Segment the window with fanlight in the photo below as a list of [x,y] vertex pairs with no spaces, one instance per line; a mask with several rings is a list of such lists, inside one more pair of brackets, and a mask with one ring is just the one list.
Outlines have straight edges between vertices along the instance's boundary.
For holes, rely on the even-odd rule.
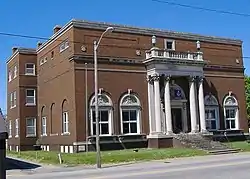
[[231,94],[230,94],[226,96],[223,103],[224,110],[224,114],[225,128],[230,130],[239,129],[239,117],[238,102],[236,98],[236,97]]
[[[99,127],[99,131],[100,135],[112,135],[113,131],[112,120],[113,122],[113,106],[111,98],[106,94],[104,93],[99,93],[98,97],[99,113],[98,111]],[[96,101],[94,96],[93,96],[90,102],[90,111],[91,109],[90,117],[91,131],[91,135],[96,135],[96,120],[95,105]]]
[[121,98],[120,105],[121,124],[121,133],[124,134],[140,134],[141,132],[141,123],[140,125],[141,119],[141,107],[140,102],[137,96],[133,94],[128,94],[130,93],[126,94]]
[[204,101],[205,105],[205,112],[206,128],[208,130],[215,130],[219,129],[219,107],[217,99],[212,95],[210,94],[206,96],[205,97]]

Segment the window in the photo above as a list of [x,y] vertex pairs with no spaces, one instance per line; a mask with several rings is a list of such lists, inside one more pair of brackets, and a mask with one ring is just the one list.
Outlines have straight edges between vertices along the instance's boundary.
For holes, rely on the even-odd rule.
[[17,77],[17,66],[14,66],[14,75],[13,79]]
[[11,137],[12,139],[12,124],[10,119],[9,121],[9,135],[8,133],[10,139]]
[[232,130],[233,129],[239,129],[238,117],[239,113],[238,108],[238,103],[236,98],[230,94],[224,99],[223,107],[224,107],[225,126],[225,128],[228,129]]
[[36,105],[35,90],[36,89],[27,89],[26,92],[26,105]]
[[[110,98],[110,97],[103,93],[101,95],[100,93],[98,97],[99,111],[99,121],[100,135],[111,135],[113,131],[112,124],[113,111],[112,110],[112,102]],[[95,105],[96,101],[94,97],[93,97],[90,102],[91,109],[91,123],[90,121],[91,127],[91,135],[96,135],[96,126]]]
[[42,136],[46,136],[47,134],[47,128],[46,127],[47,119],[44,115],[42,118],[42,126],[41,130]]
[[120,105],[121,115],[121,129],[122,134],[139,134],[141,130],[140,128],[140,124],[141,108],[139,99],[134,95],[128,93],[122,97]]
[[19,119],[16,119],[15,122],[15,137],[18,137],[19,135]]
[[60,52],[62,52],[68,48],[69,46],[69,42],[67,41],[66,41],[62,42],[62,43],[59,48],[60,48]]
[[65,134],[69,133],[69,123],[68,112],[63,112],[63,117],[62,115],[63,119],[63,134]]
[[35,64],[31,63],[27,63],[26,65],[25,63],[25,75],[35,75]]
[[165,49],[170,50],[175,50],[175,41],[174,40],[170,40],[166,39],[164,40],[165,42]]
[[36,135],[36,118],[27,118],[26,121],[26,137],[35,137]]
[[13,93],[10,93],[10,108],[13,108]]
[[8,79],[9,83],[12,79],[12,72],[13,71],[9,70]]
[[16,107],[17,100],[16,91],[14,91],[13,94],[13,108]]
[[204,100],[205,106],[205,113],[206,125],[206,129],[209,130],[215,130],[219,129],[219,108],[217,99],[211,94],[207,95],[206,95]]

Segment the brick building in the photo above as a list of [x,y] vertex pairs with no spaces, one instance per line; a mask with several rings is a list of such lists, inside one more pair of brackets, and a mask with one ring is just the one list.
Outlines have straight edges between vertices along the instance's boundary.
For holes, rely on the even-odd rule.
[[[11,148],[21,147],[21,151],[28,149],[38,140],[44,150],[59,150],[63,152],[70,152],[84,151],[86,142],[92,148],[95,141],[94,99],[93,56],[93,41],[98,39],[108,26],[112,26],[116,30],[105,35],[98,49],[98,71],[99,91],[101,148],[105,149],[150,146],[148,147],[172,146],[174,134],[182,132],[188,133],[207,132],[215,132],[219,130],[242,131],[247,131],[246,108],[244,81],[244,69],[242,55],[242,41],[231,39],[168,31],[125,26],[121,25],[76,20],[72,20],[63,27],[56,26],[50,40],[38,44],[36,49],[13,48],[13,54],[7,62],[9,76],[8,81],[8,112],[10,138],[8,143]],[[151,44],[156,36],[156,43]],[[88,105],[86,111],[86,101]]]

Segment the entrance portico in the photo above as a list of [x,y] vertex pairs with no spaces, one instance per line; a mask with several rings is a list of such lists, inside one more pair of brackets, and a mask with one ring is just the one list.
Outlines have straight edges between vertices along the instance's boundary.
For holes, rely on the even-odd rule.
[[[146,53],[146,59],[144,62],[147,70],[148,92],[149,114],[150,133],[148,138],[162,138],[181,132],[187,132],[194,133],[206,131],[205,120],[205,112],[203,88],[203,68],[205,63],[202,57],[202,52],[199,51],[194,53],[186,52],[181,52],[162,50],[154,46],[151,50]],[[183,77],[189,82],[189,91],[186,96],[183,89],[179,85],[175,83],[174,78]],[[187,108],[189,105],[190,125],[191,130],[188,130],[188,115]]]

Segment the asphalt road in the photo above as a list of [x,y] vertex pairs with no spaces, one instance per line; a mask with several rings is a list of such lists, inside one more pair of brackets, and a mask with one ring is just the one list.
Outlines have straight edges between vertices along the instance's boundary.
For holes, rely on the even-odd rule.
[[127,178],[134,179],[140,178],[147,179],[164,179],[168,178],[175,179],[212,179],[210,178],[216,179],[218,178],[223,179],[227,178],[228,179],[250,179],[250,153],[242,153],[240,154],[235,154],[215,156],[197,157],[192,158],[176,159],[161,161],[150,162],[127,165],[112,167],[107,167],[100,169],[75,167],[77,168],[40,168],[35,170],[31,173],[18,172],[14,174],[8,173],[8,179],[43,179],[47,177],[51,179],[101,179],[123,179]]

